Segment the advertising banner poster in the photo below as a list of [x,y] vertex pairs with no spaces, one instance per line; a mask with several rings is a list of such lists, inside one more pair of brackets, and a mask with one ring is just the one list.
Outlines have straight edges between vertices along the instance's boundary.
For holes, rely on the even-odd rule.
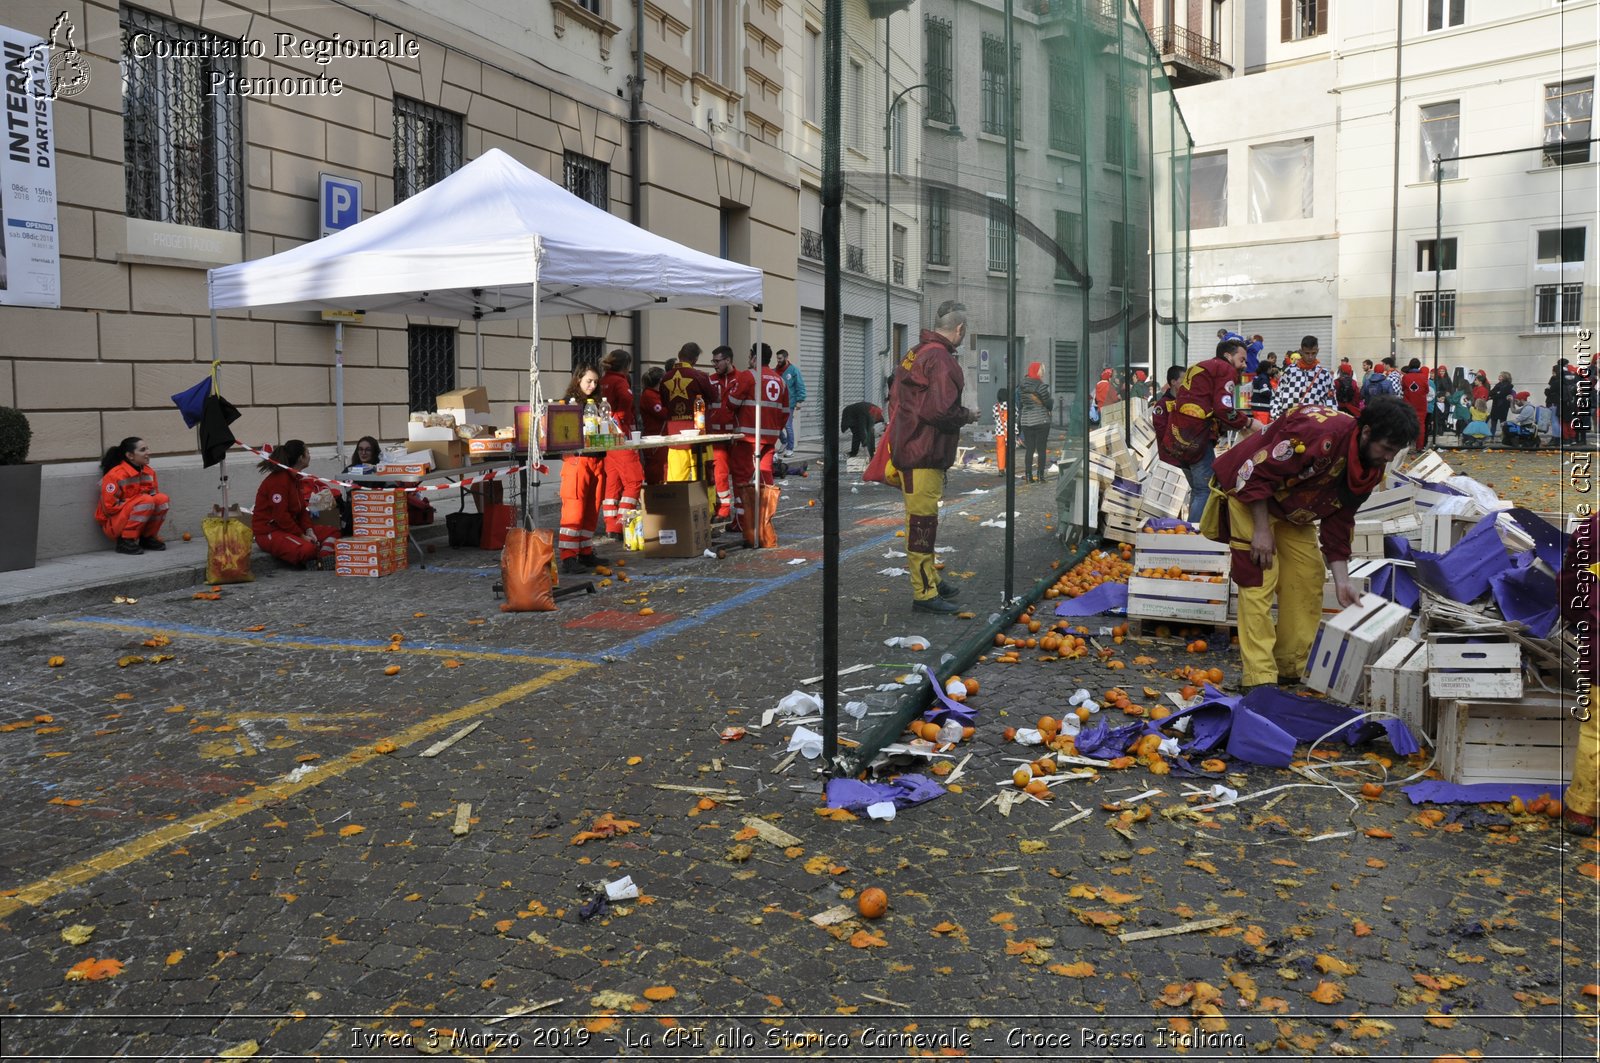
[[0,55],[4,76],[4,127],[0,134],[0,249],[0,304],[56,308],[60,307],[60,247],[56,187],[49,52],[42,37],[0,25]]

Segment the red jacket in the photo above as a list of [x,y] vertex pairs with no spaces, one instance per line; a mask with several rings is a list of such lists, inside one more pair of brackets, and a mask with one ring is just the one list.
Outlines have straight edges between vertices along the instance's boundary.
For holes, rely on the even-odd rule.
[[1236,407],[1234,396],[1237,373],[1233,365],[1224,359],[1213,357],[1190,367],[1174,391],[1174,396],[1167,407],[1169,430],[1181,448],[1198,447],[1201,451],[1216,440],[1223,429],[1239,430],[1252,420],[1249,413]]
[[1320,521],[1320,544],[1328,561],[1349,560],[1357,510],[1381,481],[1383,468],[1368,469],[1360,462],[1357,419],[1321,406],[1299,406],[1267,427],[1263,432],[1236,445],[1215,459],[1214,476],[1219,490],[1246,505],[1265,499],[1271,516],[1304,526]]
[[669,420],[686,421],[693,419],[696,396],[703,399],[709,411],[718,402],[718,393],[707,374],[687,362],[681,361],[664,375],[660,388],[662,400],[666,407]]
[[148,463],[140,469],[127,462],[123,461],[103,475],[94,516],[103,525],[128,505],[143,496],[158,494],[159,488],[156,473]]
[[1424,367],[1414,371],[1402,372],[1402,396],[1420,415],[1425,414],[1427,406],[1430,370]]
[[894,463],[901,468],[947,469],[954,464],[961,428],[970,421],[963,405],[964,375],[952,342],[935,330],[923,330],[918,346],[907,354],[894,370],[888,438]]
[[624,437],[631,433],[635,425],[634,412],[634,400],[629,379],[626,375],[618,372],[607,372],[601,377],[600,390],[610,406],[614,417]]
[[653,388],[646,388],[641,391],[640,404],[640,417],[643,433],[653,435],[665,434],[667,421],[666,410],[659,391]]
[[707,414],[707,431],[719,433],[736,431],[737,425],[737,416],[729,401],[729,393],[736,375],[732,369],[728,373],[721,374],[715,373],[709,374],[708,378],[718,397],[716,403],[710,404]]
[[312,523],[301,488],[302,478],[285,469],[275,469],[264,477],[258,489],[252,519],[252,531],[258,537],[273,532],[282,532],[294,535],[302,535],[311,528]]
[[756,440],[757,406],[760,410],[760,435],[763,446],[774,443],[789,419],[789,402],[788,391],[781,376],[768,367],[762,367],[761,374],[763,392],[758,403],[755,393],[756,379],[752,371],[740,371],[730,374],[732,381],[727,390],[727,402],[735,417],[740,432],[748,443]]

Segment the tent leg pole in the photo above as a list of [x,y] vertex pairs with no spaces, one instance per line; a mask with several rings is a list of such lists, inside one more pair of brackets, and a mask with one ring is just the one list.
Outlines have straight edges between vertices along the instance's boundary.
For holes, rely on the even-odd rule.
[[[214,378],[217,373],[219,358],[218,322],[214,303],[214,299],[210,298],[211,275],[209,270],[207,277],[211,341],[212,349],[212,373]],[[219,488],[222,496],[221,509],[222,514],[225,518],[229,507],[229,491],[226,467],[226,454],[219,465]],[[217,381],[213,378],[213,392],[220,394],[216,386]]]
[[335,428],[337,460],[341,469],[346,466],[344,442],[345,437],[344,374],[344,323],[336,322],[334,333],[336,424]]

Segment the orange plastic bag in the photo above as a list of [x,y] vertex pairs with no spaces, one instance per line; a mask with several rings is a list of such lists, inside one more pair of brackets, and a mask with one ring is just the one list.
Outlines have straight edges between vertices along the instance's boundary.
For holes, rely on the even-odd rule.
[[202,519],[202,531],[208,545],[206,579],[209,584],[228,584],[254,581],[250,563],[253,540],[251,529],[238,519],[222,515],[218,509],[213,515]]
[[782,489],[776,485],[763,485],[760,489],[760,507],[759,540],[762,548],[775,548],[778,543],[773,521],[777,511]]
[[557,609],[553,594],[556,578],[554,541],[552,532],[547,529],[528,530],[513,526],[506,531],[501,563],[501,572],[506,601],[501,606],[501,612],[552,611]]

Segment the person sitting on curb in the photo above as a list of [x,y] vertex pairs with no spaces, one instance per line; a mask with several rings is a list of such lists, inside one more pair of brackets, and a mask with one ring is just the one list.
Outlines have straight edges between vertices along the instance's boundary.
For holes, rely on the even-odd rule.
[[290,438],[273,451],[270,459],[258,463],[258,468],[267,474],[258,488],[252,518],[252,529],[257,545],[264,551],[288,566],[304,569],[307,563],[332,558],[339,536],[337,528],[313,525],[298,473],[310,464],[309,450],[303,441]]
[[103,474],[94,516],[107,536],[113,540],[118,553],[137,555],[147,550],[162,551],[167,547],[157,534],[169,510],[170,497],[160,492],[155,472],[149,463],[149,446],[143,438],[128,437],[106,451],[100,462]]

